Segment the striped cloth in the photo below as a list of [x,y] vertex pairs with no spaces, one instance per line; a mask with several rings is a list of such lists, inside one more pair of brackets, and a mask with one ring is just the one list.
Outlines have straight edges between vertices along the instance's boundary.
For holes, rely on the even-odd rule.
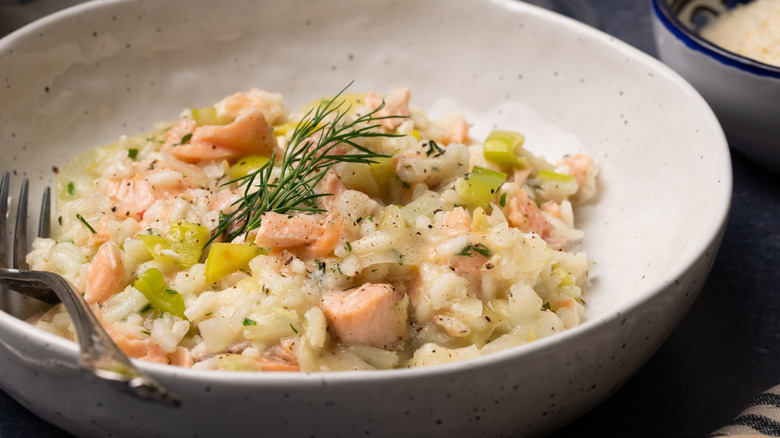
[[780,384],[757,396],[744,411],[741,412],[730,424],[719,429],[710,435],[711,438],[718,437],[736,438],[743,437],[748,438],[771,437],[780,437]]

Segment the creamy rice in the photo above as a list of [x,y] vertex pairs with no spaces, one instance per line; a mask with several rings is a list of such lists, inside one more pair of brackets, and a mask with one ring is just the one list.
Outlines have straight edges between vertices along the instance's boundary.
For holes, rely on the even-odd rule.
[[[494,353],[580,325],[585,307],[583,296],[590,264],[584,252],[569,250],[584,234],[574,226],[574,206],[595,196],[597,170],[589,156],[571,155],[554,164],[525,150],[521,133],[497,130],[484,139],[470,139],[468,121],[457,114],[434,120],[410,104],[410,91],[402,88],[391,92],[342,95],[334,102],[323,98],[298,113],[286,110],[281,95],[254,89],[229,96],[211,107],[185,110],[177,122],[165,124],[155,132],[126,138],[78,156],[61,170],[58,186],[58,227],[52,239],[37,239],[28,260],[32,268],[60,272],[81,291],[117,343],[130,357],[194,368],[258,371],[320,371],[397,368],[439,364]],[[257,225],[236,231],[245,221],[235,216],[250,199],[259,199],[289,172],[306,168],[300,161],[285,168],[285,153],[312,147],[314,161],[332,163],[312,185],[314,198],[280,213],[265,209]],[[341,101],[343,105],[312,126],[364,132],[345,142],[322,143],[326,130],[295,140],[315,110],[333,109]],[[29,321],[43,329],[73,340],[76,336],[66,311],[59,305]],[[363,154],[373,158],[355,162],[345,158]],[[286,194],[297,179],[280,186]],[[295,209],[315,205],[314,213]]]
[[780,0],[756,0],[746,4],[740,4],[729,10],[700,30],[702,37],[734,53],[768,64],[780,67]]

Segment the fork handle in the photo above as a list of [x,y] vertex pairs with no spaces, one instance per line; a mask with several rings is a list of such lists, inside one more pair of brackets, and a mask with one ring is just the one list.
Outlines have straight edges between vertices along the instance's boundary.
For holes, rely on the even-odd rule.
[[138,396],[172,405],[180,404],[179,398],[166,390],[152,378],[134,366],[129,359],[112,340],[79,292],[63,277],[46,271],[5,269],[0,268],[0,281],[10,286],[24,286],[18,290],[23,293],[34,291],[38,294],[42,285],[53,291],[63,304],[77,328],[78,339],[80,347],[80,361],[84,367],[100,378],[118,384],[125,389]]

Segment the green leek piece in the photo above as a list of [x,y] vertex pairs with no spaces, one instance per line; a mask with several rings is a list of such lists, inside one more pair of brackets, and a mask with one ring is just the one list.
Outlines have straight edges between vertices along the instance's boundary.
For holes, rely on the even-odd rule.
[[205,275],[207,283],[213,283],[217,281],[221,278],[236,271],[247,268],[250,261],[255,257],[262,254],[268,254],[268,250],[252,244],[239,244],[218,242],[211,245],[206,262],[205,271]]
[[371,164],[363,163],[343,163],[335,167],[337,172],[346,189],[361,191],[371,196],[379,196],[380,187],[375,180],[371,168]]
[[392,161],[392,157],[381,157],[377,158],[372,158],[373,163],[369,163],[369,168],[374,179],[379,188],[384,188],[389,187],[393,178],[395,177],[395,170]]
[[[335,102],[330,106],[333,108],[339,106],[339,112],[346,114],[353,114],[356,109],[363,106],[365,102],[365,94],[355,93],[350,94],[340,94]],[[317,99],[302,107],[300,112],[304,115],[314,113],[320,107],[327,104],[334,97],[325,97]],[[299,123],[298,120],[281,124],[273,127],[274,136],[282,136],[295,130]]]
[[289,122],[279,125],[273,126],[273,132],[275,136],[284,136],[289,132],[293,132],[299,123],[297,122]]
[[506,165],[515,168],[526,168],[530,166],[527,158],[520,156],[516,154],[517,149],[522,147],[525,139],[522,134],[512,131],[492,131],[485,140],[483,152],[485,159],[490,162],[501,165]]
[[538,173],[536,178],[542,182],[552,181],[559,182],[569,182],[576,181],[574,177],[570,175],[556,172],[547,170],[540,170]]
[[181,294],[168,288],[161,272],[156,268],[151,268],[140,275],[134,283],[134,287],[139,291],[146,296],[153,306],[161,311],[170,313],[181,318],[186,319],[184,314],[185,306],[184,300]]
[[571,286],[575,284],[574,280],[569,272],[563,269],[563,267],[559,263],[555,263],[552,267],[551,271],[552,275],[557,276],[560,280],[558,286]]
[[219,117],[219,116],[215,107],[204,107],[202,108],[192,108],[191,112],[193,119],[197,124],[198,126],[217,125],[225,125],[230,123],[232,121]]
[[220,370],[246,372],[253,372],[262,371],[262,367],[259,361],[253,357],[240,354],[235,354],[229,353],[227,354],[221,354],[216,356],[216,368]]
[[138,237],[155,260],[167,263],[176,263],[178,259],[177,255],[173,249],[173,243],[164,236],[145,234],[139,234]]
[[189,269],[199,261],[203,249],[210,236],[209,228],[185,221],[181,221],[171,226],[167,234],[162,236],[139,234],[138,237],[155,260],[170,263],[175,263],[184,269]]
[[228,169],[227,174],[232,181],[243,177],[259,169],[269,161],[271,161],[269,157],[257,155],[251,155],[243,157],[239,160]]
[[459,196],[464,202],[472,206],[487,209],[495,194],[507,178],[507,174],[477,166],[474,166],[471,173],[467,175],[461,184],[457,185],[456,189]]
[[[330,106],[333,107],[340,105],[339,112],[349,114],[365,104],[365,94],[359,93],[343,93],[338,96],[338,99]],[[321,106],[327,103],[334,98],[332,97],[324,97],[316,100],[304,106],[301,111],[304,114],[310,111],[314,111]]]

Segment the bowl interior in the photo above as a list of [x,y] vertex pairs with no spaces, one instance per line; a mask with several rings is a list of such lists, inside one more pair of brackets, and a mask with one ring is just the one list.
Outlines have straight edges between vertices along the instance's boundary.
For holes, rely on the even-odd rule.
[[[426,369],[334,374],[211,373],[154,365],[144,367],[188,398],[181,411],[172,413],[122,397],[78,373],[75,346],[18,321],[33,310],[19,303],[4,304],[0,313],[0,357],[12,365],[0,368],[0,385],[49,420],[85,436],[104,436],[144,428],[161,435],[217,435],[229,426],[234,433],[256,433],[257,422],[278,431],[280,415],[305,433],[275,435],[350,434],[348,427],[357,422],[374,436],[391,436],[397,428],[417,423],[426,436],[479,435],[516,436],[527,431],[550,431],[603,400],[646,360],[669,333],[702,285],[726,221],[731,195],[731,168],[728,148],[716,117],[696,91],[669,68],[625,44],[584,25],[521,2],[470,0],[337,0],[325,3],[315,0],[172,0],[152,2],[137,0],[99,0],[51,16],[0,40],[0,144],[4,155],[3,166],[14,171],[12,194],[18,189],[22,174],[30,179],[33,198],[57,178],[55,170],[81,151],[153,128],[156,122],[175,119],[183,108],[208,105],[229,94],[255,87],[282,93],[291,109],[351,84],[351,92],[388,91],[397,86],[411,87],[413,105],[442,113],[460,107],[473,120],[472,135],[478,138],[493,128],[523,131],[530,150],[553,160],[573,151],[592,154],[600,170],[598,199],[578,209],[577,226],[587,233],[581,247],[594,260],[584,325],[507,352],[465,363]],[[356,413],[346,422],[330,410],[333,406]],[[443,417],[454,431],[429,421]],[[25,387],[34,372],[36,388]],[[82,409],[98,403],[106,409]],[[311,415],[299,422],[302,409]],[[459,395],[450,399],[445,387]]]
[[727,50],[705,39],[700,36],[701,29],[715,20],[725,12],[737,6],[749,3],[753,0],[658,0],[653,0],[656,13],[673,34],[682,40],[690,47],[703,51],[726,65],[731,65],[763,76],[780,77],[780,68]]
[[712,245],[726,217],[730,198],[730,162],[720,126],[700,96],[671,70],[624,44],[573,21],[521,3],[506,1],[341,1],[324,3],[312,0],[278,2],[187,0],[147,2],[117,0],[88,3],[51,16],[0,41],[0,77],[3,81],[0,117],[0,139],[7,165],[30,178],[33,195],[55,182],[56,168],[81,151],[153,128],[156,122],[174,119],[183,108],[210,104],[228,94],[254,87],[283,93],[288,107],[294,108],[322,95],[331,95],[353,81],[351,91],[386,91],[397,86],[410,86],[415,106],[443,110],[456,105],[475,115],[474,135],[496,127],[527,132],[528,148],[551,159],[582,150],[594,156],[601,173],[599,200],[579,209],[578,224],[587,234],[582,246],[595,262],[585,324],[576,330],[584,330],[641,303],[669,285]]

